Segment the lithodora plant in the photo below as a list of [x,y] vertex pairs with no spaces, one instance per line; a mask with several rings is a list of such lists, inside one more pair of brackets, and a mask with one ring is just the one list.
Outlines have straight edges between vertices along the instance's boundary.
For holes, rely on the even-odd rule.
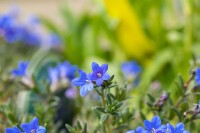
[[[96,113],[98,121],[97,123],[93,122],[84,123],[83,125],[78,121],[73,127],[67,124],[66,125],[70,132],[73,133],[99,132],[104,132],[108,133],[115,132],[123,133],[121,132],[134,133],[187,133],[190,131],[185,130],[184,123],[182,122],[177,123],[175,126],[165,119],[164,123],[167,123],[163,125],[159,116],[155,114],[151,121],[147,120],[144,120],[144,127],[138,126],[135,130],[131,130],[131,122],[136,121],[135,117],[134,110],[130,110],[126,101],[131,98],[128,94],[130,90],[128,90],[126,85],[120,89],[116,82],[113,82],[114,76],[111,76],[107,73],[108,67],[107,63],[100,66],[94,62],[92,64],[92,72],[87,74],[83,70],[79,70],[80,77],[76,78],[72,81],[73,85],[80,86],[80,94],[83,98],[89,91],[95,90],[101,100],[101,106],[96,106],[92,108]],[[168,93],[163,93],[160,97],[158,101],[153,100],[155,99],[149,94],[150,99],[155,101],[154,106],[160,111],[164,104],[168,99]],[[87,131],[87,125],[96,127],[93,129],[89,128],[89,131]]]

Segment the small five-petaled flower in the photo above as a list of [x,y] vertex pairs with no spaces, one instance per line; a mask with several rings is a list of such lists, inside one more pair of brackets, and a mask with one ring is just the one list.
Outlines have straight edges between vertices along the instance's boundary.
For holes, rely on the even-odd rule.
[[[16,126],[11,128],[7,128],[5,129],[5,133],[45,133],[46,131],[46,130],[43,126],[39,126],[38,118],[36,117],[35,117],[29,122],[31,123],[22,123],[20,126],[21,129],[20,129],[17,127]],[[22,129],[23,131],[20,130]]]
[[79,73],[80,77],[76,78],[73,80],[72,81],[73,84],[77,86],[78,86],[82,87],[80,89],[80,94],[81,96],[85,96],[86,95],[88,91],[92,91],[94,87],[94,82],[97,86],[101,86],[103,84],[104,80],[108,80],[110,77],[111,76],[107,73],[108,67],[108,65],[106,64],[102,64],[100,67],[97,63],[93,62],[92,63],[92,68],[93,72],[91,73],[86,74],[84,71],[80,70],[79,69]]

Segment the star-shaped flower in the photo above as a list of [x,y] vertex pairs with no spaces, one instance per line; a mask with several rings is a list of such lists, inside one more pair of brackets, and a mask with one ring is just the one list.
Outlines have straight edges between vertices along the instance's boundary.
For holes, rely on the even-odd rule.
[[183,123],[179,123],[174,127],[170,124],[168,122],[166,132],[169,133],[190,133],[184,129],[184,124]]
[[96,62],[92,62],[92,69],[93,71],[91,75],[91,80],[95,81],[97,86],[98,86],[102,85],[104,80],[108,80],[110,77],[111,76],[107,73],[108,67],[108,65],[106,64],[102,64],[100,67]]
[[161,121],[159,117],[160,116],[154,116],[151,121],[147,120],[144,120],[144,124],[145,128],[148,132],[149,133],[165,133],[166,126],[162,125],[161,126]]
[[34,117],[30,122],[31,123],[22,123],[20,126],[24,132],[25,133],[45,133],[46,131],[46,129],[44,127],[40,126],[39,125],[38,118]]
[[[29,122],[31,123],[22,123],[20,126],[23,131],[23,133],[45,133],[46,131],[46,129],[44,127],[40,126],[39,125],[38,119],[39,118],[35,117]],[[20,129],[19,128],[15,126],[15,127],[10,128],[6,128],[5,131],[7,133],[22,133]]]

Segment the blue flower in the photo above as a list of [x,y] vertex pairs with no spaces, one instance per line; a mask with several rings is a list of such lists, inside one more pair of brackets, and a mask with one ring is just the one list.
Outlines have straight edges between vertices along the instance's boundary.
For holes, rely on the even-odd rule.
[[0,30],[3,30],[8,27],[13,23],[13,17],[9,15],[3,14],[1,15],[0,13]]
[[154,116],[151,121],[147,120],[144,120],[144,125],[145,129],[149,132],[147,133],[153,133],[151,132],[156,133],[165,133],[166,126],[162,125],[161,126],[161,121],[159,117],[160,116]]
[[183,123],[179,123],[174,127],[170,124],[168,123],[166,127],[167,127],[166,132],[171,133],[190,133],[184,129],[184,124]]
[[15,127],[10,128],[6,128],[5,131],[5,133],[21,133],[20,129],[15,126]]
[[121,68],[122,71],[124,76],[126,77],[124,78],[131,79],[129,78],[134,79],[136,76],[137,78],[137,76],[141,71],[141,67],[134,61],[130,61],[132,62],[126,62],[122,63]]
[[51,84],[57,84],[59,80],[59,71],[57,67],[55,68],[50,67],[48,70],[49,77]]
[[25,44],[29,45],[38,46],[41,44],[42,40],[42,38],[40,34],[36,32],[34,32],[32,31],[31,33],[30,29],[26,28],[28,27],[23,27],[22,32],[23,36],[22,34],[22,40],[21,41]]
[[95,81],[97,85],[98,86],[102,85],[104,80],[108,80],[110,77],[110,75],[106,72],[108,69],[108,65],[106,64],[102,64],[100,67],[97,63],[93,62],[92,63],[92,67],[93,73],[91,75],[91,80]]
[[18,68],[17,69],[13,69],[11,73],[12,73],[12,75],[16,77],[20,77],[27,76],[27,70],[29,62],[28,61],[26,62],[20,61],[18,64]]
[[73,79],[72,82],[75,86],[80,86],[81,87],[80,90],[80,94],[81,96],[85,96],[86,95],[88,91],[92,91],[94,87],[92,82],[89,78],[89,74],[88,76],[84,71],[80,70],[79,69],[79,73],[80,77]]
[[[45,133],[46,131],[46,129],[44,127],[40,126],[39,125],[38,119],[39,118],[35,117],[29,122],[31,123],[22,123],[20,126],[23,131],[23,133]],[[6,128],[5,132],[8,133],[22,133],[20,129],[16,127],[11,127],[13,128]]]
[[25,133],[33,133],[31,132],[36,133],[45,133],[46,131],[46,129],[44,127],[40,126],[39,125],[38,118],[34,117],[30,122],[31,123],[22,123],[20,126],[24,132]]
[[70,79],[70,80],[74,78],[75,76],[75,75],[77,68],[76,66],[70,64],[69,62],[65,61],[65,62],[58,64],[58,68],[60,73],[60,77],[62,78],[66,78],[66,77]]
[[53,33],[52,32],[49,36],[48,41],[49,41],[49,45],[52,47],[56,47],[61,45],[62,43],[61,39],[57,34]]
[[200,84],[200,68],[198,68],[197,67],[196,72],[195,80],[199,86]]
[[147,131],[143,128],[139,126],[140,127],[137,127],[135,131],[133,130],[128,131],[125,133],[147,133]]

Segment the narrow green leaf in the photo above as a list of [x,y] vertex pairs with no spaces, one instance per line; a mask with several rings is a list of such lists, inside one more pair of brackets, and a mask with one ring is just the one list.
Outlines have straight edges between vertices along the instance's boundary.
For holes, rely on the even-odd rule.
[[102,114],[100,120],[100,124],[102,124],[106,121],[109,116],[108,114]]
[[149,99],[152,103],[155,102],[155,99],[151,94],[147,93],[147,95]]

